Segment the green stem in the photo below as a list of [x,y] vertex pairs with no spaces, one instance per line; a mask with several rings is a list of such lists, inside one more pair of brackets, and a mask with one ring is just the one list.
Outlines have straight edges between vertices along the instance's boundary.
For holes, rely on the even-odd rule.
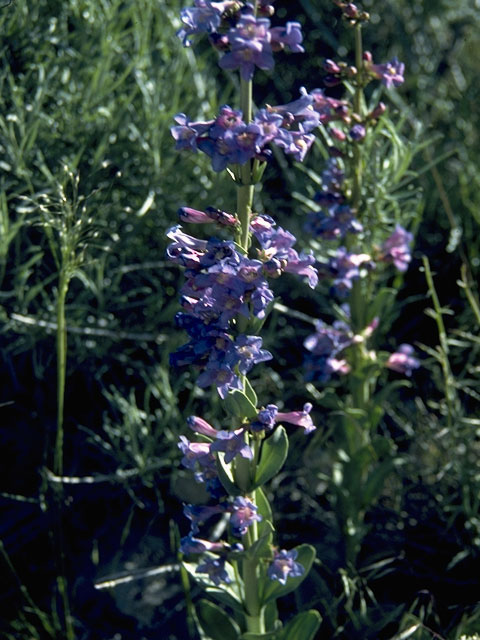
[[[358,508],[356,497],[358,483],[362,484],[364,480],[352,464],[348,461],[344,469],[345,497],[339,500],[337,517],[344,534],[344,551],[346,564],[354,564],[360,546],[364,512]],[[351,366],[351,373],[349,377],[349,387],[352,406],[355,409],[367,409],[370,397],[370,386],[362,370],[366,356],[364,343],[360,342],[349,348],[349,362]],[[343,420],[342,446],[353,460],[358,451],[370,442],[370,434],[368,428],[361,418],[346,415]],[[369,300],[365,298],[364,283],[358,278],[353,281],[349,300],[351,324],[353,334],[359,334],[365,329]],[[352,207],[358,219],[362,218],[362,168],[363,161],[360,141],[354,141],[350,167],[352,174]],[[355,64],[357,69],[355,93],[353,100],[353,112],[362,121],[364,109],[363,82],[363,52],[361,24],[357,23],[355,27]],[[347,250],[352,250],[356,241],[354,234],[349,234],[346,240]]]
[[[258,559],[246,557],[243,562],[242,573],[244,585],[244,601],[246,613],[247,630],[253,633],[265,633],[265,629],[264,611],[260,601],[258,571],[259,573]],[[254,521],[243,538],[243,545],[247,551],[258,539],[258,523]],[[255,491],[250,496],[251,500],[256,503]]]
[[[57,301],[57,333],[56,337],[57,349],[57,428],[54,458],[54,473],[59,477],[63,476],[64,414],[64,405],[67,355],[67,335],[65,305],[69,282],[65,257],[63,257],[60,268]],[[62,604],[65,624],[66,640],[74,640],[75,634],[70,610],[65,567],[65,550],[62,521],[63,486],[60,482],[56,495],[56,543],[58,554],[58,565],[57,586]]]
[[62,265],[60,270],[57,301],[57,333],[56,337],[57,351],[57,427],[56,442],[54,460],[54,473],[59,476],[63,476],[63,445],[64,435],[63,430],[66,369],[67,335],[65,315],[65,302],[68,289],[68,278],[66,274],[64,265]]
[[435,319],[439,335],[442,373],[444,378],[445,394],[447,405],[447,424],[449,428],[452,426],[454,409],[453,405],[455,400],[455,388],[448,357],[449,353],[448,339],[446,329],[443,320],[443,315],[441,305],[435,287],[428,259],[424,255],[422,259],[423,263],[428,287],[431,296],[435,312]]
[[[354,113],[362,118],[363,94],[362,73],[363,59],[363,51],[361,25],[359,22],[355,27],[355,60],[357,71],[357,81],[354,98]],[[361,188],[362,174],[362,160],[361,156],[360,143],[355,141],[353,145],[353,193],[352,195],[353,207],[360,221]]]
[[[237,187],[237,215],[239,219],[241,228],[238,242],[245,251],[248,251],[250,231],[249,230],[250,217],[252,210],[254,187],[252,183],[252,168],[251,161],[249,161],[240,166],[240,172],[241,182]],[[242,78],[240,80],[241,93],[240,96],[240,108],[243,114],[244,121],[248,124],[252,118],[252,81],[247,81]]]
[[[259,592],[258,559],[246,557],[242,563],[242,576],[244,584],[244,604],[246,613],[245,617],[248,631],[260,634],[265,632],[265,625]],[[250,243],[250,219],[252,212],[254,189],[252,174],[252,162],[248,161],[240,167],[241,182],[237,187],[237,215],[240,222],[240,228],[237,241],[247,255]],[[241,78],[240,83],[241,88],[240,105],[244,121],[248,124],[252,119],[252,82]],[[240,459],[236,465],[235,475],[239,482],[239,486],[249,486],[251,478],[254,476],[258,455],[251,461]],[[244,545],[247,550],[258,540],[258,529],[256,521],[250,527],[244,538]],[[248,323],[241,317],[238,324],[239,331],[244,331]],[[255,491],[250,497],[255,503]]]
[[[353,282],[350,298],[350,308],[352,329],[356,334],[364,329],[366,322],[365,313],[366,309],[361,280],[357,278]],[[357,70],[356,85],[354,99],[354,111],[361,119],[363,107],[363,82],[362,78],[363,52],[361,24],[360,22],[355,25],[355,62]],[[362,156],[359,142],[353,141],[353,160],[352,164],[353,178],[352,201],[353,208],[359,220],[361,219],[362,168]],[[368,400],[368,394],[361,384],[354,380],[354,394],[355,406],[359,408],[363,406],[366,392]],[[356,345],[353,350],[353,374],[357,370],[362,360],[362,345]],[[354,237],[350,233],[347,243],[348,249],[352,245]]]

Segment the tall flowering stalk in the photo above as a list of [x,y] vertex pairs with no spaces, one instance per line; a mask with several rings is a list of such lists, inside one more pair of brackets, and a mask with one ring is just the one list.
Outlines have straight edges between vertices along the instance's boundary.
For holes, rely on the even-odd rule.
[[[389,454],[390,442],[377,432],[389,386],[382,388],[377,385],[386,368],[409,377],[419,364],[410,345],[401,345],[395,353],[376,353],[370,344],[375,338],[381,315],[396,290],[384,286],[392,266],[399,272],[405,272],[410,262],[413,234],[380,209],[376,185],[368,175],[371,164],[377,162],[386,165],[390,160],[375,147],[376,141],[389,132],[389,123],[384,115],[387,108],[374,91],[377,102],[368,105],[365,89],[373,81],[380,81],[389,90],[404,83],[404,65],[396,59],[384,64],[375,64],[371,54],[363,50],[362,29],[370,16],[353,3],[333,0],[352,29],[354,42],[354,64],[327,59],[324,64],[326,86],[346,85],[348,99],[331,99],[320,90],[316,95],[317,104],[323,105],[322,117],[330,158],[322,175],[322,186],[316,197],[319,207],[308,216],[307,229],[321,247],[317,265],[319,277],[330,283],[331,296],[340,302],[337,321],[330,325],[317,320],[316,332],[304,341],[309,354],[306,360],[307,380],[323,384],[333,377],[347,376],[348,396],[341,405],[342,421],[336,433],[336,444],[338,448],[337,473],[332,482],[336,498],[335,509],[345,544],[345,562],[353,566],[365,531],[364,514],[380,494],[385,479],[392,468],[392,460]],[[392,178],[398,182],[403,178],[408,162]]]
[[[281,412],[276,404],[260,405],[248,375],[254,365],[272,359],[272,354],[264,348],[258,333],[274,301],[270,281],[289,271],[315,286],[318,280],[313,256],[293,249],[297,238],[277,225],[272,217],[254,213],[254,185],[260,181],[274,145],[301,162],[314,140],[312,132],[321,122],[314,95],[303,89],[299,98],[290,104],[260,109],[253,115],[252,98],[255,69],[274,70],[274,52],[287,47],[294,52],[303,52],[300,25],[294,21],[282,26],[271,26],[275,8],[265,0],[254,2],[196,0],[195,5],[181,11],[182,28],[178,33],[186,47],[199,35],[206,35],[220,54],[219,67],[240,73],[239,109],[224,104],[217,116],[207,121],[191,121],[186,114],[177,114],[172,132],[178,150],[201,151],[210,157],[214,171],[226,171],[236,186],[236,209],[233,214],[210,206],[205,212],[184,206],[179,212],[181,222],[211,225],[223,230],[222,236],[200,239],[185,233],[179,224],[169,230],[168,258],[185,268],[186,281],[180,292],[182,310],[175,318],[179,327],[187,332],[190,340],[171,355],[172,366],[192,365],[198,370],[197,386],[216,388],[228,416],[218,429],[196,415],[186,421],[197,437],[194,441],[181,435],[179,446],[183,454],[182,464],[193,472],[197,481],[205,484],[211,499],[207,505],[185,505],[185,514],[191,523],[191,532],[181,540],[180,553],[195,560],[184,565],[222,605],[206,600],[197,605],[198,622],[212,639],[275,637],[279,639],[313,638],[320,621],[317,611],[302,612],[284,627],[276,615],[275,599],[295,589],[307,574],[314,559],[314,549],[306,544],[287,551],[275,545],[271,510],[263,488],[280,470],[288,453],[288,435],[282,424],[294,425],[308,433],[316,429],[310,416],[312,405],[306,404],[301,411]],[[226,537],[209,540],[210,523],[227,521]]]

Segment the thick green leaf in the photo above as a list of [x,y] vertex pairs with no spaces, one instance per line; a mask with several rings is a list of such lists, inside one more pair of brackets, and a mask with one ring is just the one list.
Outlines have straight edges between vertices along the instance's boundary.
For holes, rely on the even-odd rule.
[[252,419],[256,418],[258,414],[258,411],[256,407],[249,398],[245,392],[236,389],[227,394],[224,400],[224,406],[228,413],[235,417],[240,418],[246,417]]
[[267,440],[263,442],[260,459],[255,475],[254,486],[259,487],[264,484],[278,473],[282,467],[288,454],[288,438],[285,429],[280,425]]
[[206,587],[206,593],[212,596],[216,600],[221,603],[229,607],[240,614],[244,616],[244,608],[242,602],[232,595],[234,591],[226,592],[223,588],[217,587]]
[[217,456],[217,472],[220,480],[223,486],[227,492],[231,495],[235,496],[242,495],[242,491],[235,483],[229,467],[224,461],[223,453],[219,453]]
[[321,623],[322,619],[319,613],[314,610],[308,610],[310,611],[303,612],[294,617],[285,627],[279,636],[277,640],[313,640],[314,637]]
[[274,599],[264,607],[264,612],[265,626],[267,631],[278,630],[282,628],[282,624],[278,617],[278,609],[276,601]]
[[270,529],[273,518],[272,511],[268,500],[262,488],[258,487],[255,492],[255,502],[258,509],[258,513],[262,516],[262,520],[258,524],[258,530],[260,535],[264,534],[267,527],[269,531]]
[[252,404],[256,407],[257,407],[258,401],[257,396],[248,378],[245,378],[245,394]]
[[228,615],[218,606],[208,600],[202,599],[197,603],[196,610],[198,620],[204,632],[213,640],[237,640],[240,633],[240,629],[234,620]]
[[264,532],[254,543],[251,547],[249,547],[246,553],[249,558],[257,558],[264,557],[268,558],[271,557],[271,552],[272,534],[274,530],[273,525],[267,520]]
[[387,460],[378,464],[369,475],[363,487],[362,494],[363,506],[368,507],[376,500],[383,490],[387,477],[391,474],[394,468],[393,460]]
[[276,640],[277,636],[277,631],[268,632],[259,634],[250,632],[245,633],[240,636],[240,640]]
[[303,544],[296,548],[298,555],[296,561],[302,565],[305,570],[302,576],[289,578],[288,577],[285,585],[280,584],[278,581],[267,579],[265,585],[262,599],[264,604],[283,596],[295,590],[307,576],[315,558],[315,550],[311,545]]

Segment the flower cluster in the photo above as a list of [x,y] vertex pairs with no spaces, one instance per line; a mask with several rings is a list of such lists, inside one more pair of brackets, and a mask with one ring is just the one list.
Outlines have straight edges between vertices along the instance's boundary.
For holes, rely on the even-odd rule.
[[295,236],[281,227],[275,228],[276,224],[270,216],[258,215],[251,221],[250,229],[262,248],[258,250],[258,257],[262,261],[264,272],[273,277],[279,276],[283,271],[306,277],[311,288],[317,287],[318,279],[317,269],[313,266],[315,259],[312,255],[303,253],[299,254],[293,247],[296,241]]
[[183,113],[177,114],[174,119],[177,124],[171,128],[172,135],[176,141],[176,150],[201,151],[210,157],[214,171],[219,172],[226,169],[228,165],[242,165],[253,159],[263,162],[269,159],[272,151],[266,147],[272,143],[299,162],[303,160],[314,139],[312,132],[320,123],[320,115],[314,108],[314,96],[301,89],[301,98],[286,105],[270,106],[259,110],[251,123],[244,122],[242,112],[227,105],[222,106],[217,117],[209,121],[193,122]]
[[305,375],[307,381],[317,380],[323,382],[328,381],[334,373],[347,374],[350,370],[350,366],[345,358],[339,357],[341,353],[352,344],[354,340],[353,334],[349,326],[345,323],[341,321],[335,321],[331,327],[320,320],[317,320],[315,324],[315,333],[307,337],[304,342],[304,346],[310,354],[305,361]]
[[[226,70],[239,70],[243,79],[248,81],[253,78],[255,67],[268,71],[274,70],[273,52],[288,48],[293,52],[303,52],[301,25],[297,22],[290,22],[280,27],[271,27],[270,20],[266,17],[256,17],[253,5],[245,1],[227,0],[219,3],[207,0],[195,0],[195,6],[184,9],[181,13],[182,28],[177,33],[186,47],[191,45],[191,37],[198,34],[207,34],[213,46],[223,54],[219,62],[220,67]],[[270,3],[260,2],[259,15],[272,15],[275,11]]]
[[[347,374],[352,370],[347,357],[341,357],[350,346],[363,343],[372,335],[379,323],[378,317],[374,319],[360,334],[355,334],[349,325],[342,321],[335,321],[331,327],[320,320],[315,321],[315,333],[307,337],[304,342],[304,347],[309,352],[304,363],[306,381],[313,381],[326,382],[335,374],[343,375]],[[410,377],[413,371],[421,366],[419,360],[414,357],[414,348],[408,344],[401,344],[397,352],[392,353],[384,363],[385,368]],[[342,308],[345,315],[349,315],[349,306],[345,304]],[[370,357],[376,361],[376,356],[374,352],[370,352]]]
[[344,238],[347,233],[356,234],[362,231],[363,227],[355,217],[351,208],[346,202],[344,191],[344,184],[345,174],[337,158],[330,158],[325,169],[322,174],[322,186],[315,196],[315,201],[319,203],[320,209],[309,214],[304,229],[309,233],[327,240],[331,240]]
[[196,383],[203,388],[215,384],[220,396],[225,397],[229,389],[242,389],[240,375],[245,375],[255,364],[272,358],[271,354],[262,348],[262,338],[241,334],[234,337],[231,332],[230,321],[239,314],[248,318],[252,315],[263,319],[267,305],[273,300],[273,295],[264,276],[262,263],[258,260],[250,260],[236,249],[233,242],[214,239],[201,240],[185,234],[178,225],[168,231],[167,236],[173,241],[166,250],[169,259],[186,267],[186,282],[181,290],[181,303],[184,311],[176,315],[176,323],[190,335],[190,342],[171,355],[171,363],[176,366],[191,364],[203,369]]
[[333,278],[331,288],[332,292],[341,298],[346,298],[352,289],[353,281],[366,275],[368,271],[376,267],[370,255],[364,253],[358,254],[349,251],[344,247],[339,247],[325,265],[324,264],[319,267],[320,272],[326,277]]
[[420,361],[413,356],[414,348],[408,344],[401,344],[398,349],[398,351],[391,354],[386,363],[386,367],[394,371],[409,377],[412,375],[412,371],[420,367]]
[[[190,337],[190,341],[170,356],[171,362],[174,366],[194,365],[202,370],[196,383],[202,388],[214,384],[223,399],[231,389],[242,389],[241,376],[246,375],[254,364],[271,359],[271,354],[262,348],[262,341],[260,337],[243,334],[234,335],[232,321],[238,317],[263,319],[274,297],[266,277],[278,277],[284,271],[307,277],[310,286],[316,286],[318,279],[313,256],[299,253],[292,247],[296,241],[294,236],[281,228],[276,229],[273,219],[268,216],[255,216],[251,222],[251,229],[259,242],[258,259],[250,259],[238,250],[233,242],[215,239],[204,240],[185,234],[179,225],[171,228],[166,234],[173,242],[167,247],[167,255],[170,260],[185,267],[186,282],[181,289],[181,304],[184,311],[177,314],[176,319],[177,325],[185,330]],[[215,221],[235,227],[236,221],[235,216],[213,208],[203,212],[183,207],[179,213],[181,218],[199,222]]]
[[397,224],[394,231],[385,241],[381,246],[380,253],[378,260],[388,263],[393,263],[396,268],[402,272],[406,271],[411,260],[411,250],[410,246],[413,241],[413,235]]
[[[241,544],[231,545],[223,541],[211,541],[200,537],[203,528],[212,518],[225,517],[229,519],[231,535],[238,538],[245,536],[253,523],[262,521],[262,517],[253,501],[245,496],[229,497],[223,488],[218,477],[216,455],[222,452],[224,463],[229,464],[239,457],[249,460],[253,459],[253,450],[247,443],[247,434],[273,430],[277,423],[286,422],[303,428],[306,434],[316,429],[310,416],[312,404],[306,403],[302,411],[279,413],[277,405],[270,405],[259,411],[257,417],[252,422],[232,431],[218,430],[202,418],[195,416],[188,418],[187,423],[190,429],[204,437],[203,442],[191,442],[184,436],[180,436],[178,446],[183,454],[182,463],[185,467],[195,472],[195,477],[198,482],[204,483],[215,504],[207,505],[184,505],[184,514],[190,522],[190,532],[181,541],[180,551],[185,554],[208,554],[196,569],[196,573],[206,573],[215,585],[231,581],[226,568],[226,560],[233,554],[241,553],[243,549]],[[283,551],[275,554],[267,573],[273,579],[277,579],[284,584],[288,576],[295,577],[303,574],[303,566],[294,562],[297,553]]]

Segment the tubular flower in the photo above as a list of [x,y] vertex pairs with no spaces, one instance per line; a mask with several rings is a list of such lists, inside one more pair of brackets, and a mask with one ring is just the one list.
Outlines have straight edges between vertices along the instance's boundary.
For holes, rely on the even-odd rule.
[[295,561],[297,557],[297,551],[294,549],[290,551],[283,550],[275,551],[274,558],[267,571],[268,577],[273,580],[277,580],[280,584],[285,585],[287,581],[288,577],[299,577],[303,575],[305,571],[304,567],[299,563]]

